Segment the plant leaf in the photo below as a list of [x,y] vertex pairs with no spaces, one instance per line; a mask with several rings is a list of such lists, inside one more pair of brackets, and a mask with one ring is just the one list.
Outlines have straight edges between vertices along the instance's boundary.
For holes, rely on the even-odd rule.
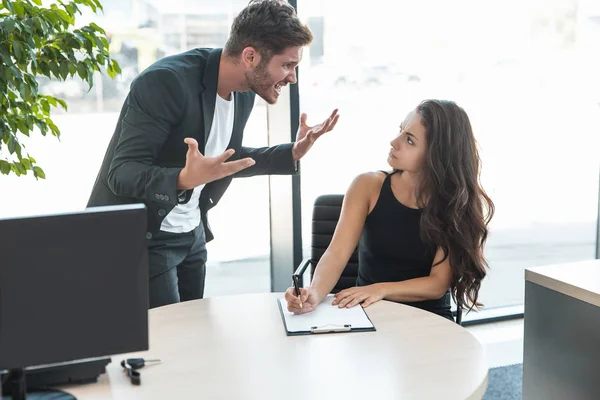
[[27,170],[31,170],[32,165],[31,164],[30,160],[27,158],[23,158],[22,157],[21,162]]
[[7,175],[9,174],[11,170],[10,165],[8,162],[9,161],[1,160],[0,161],[0,172],[5,175]]
[[13,42],[13,53],[17,62],[21,62],[21,61],[23,57],[22,46],[18,41],[14,41],[16,42]]
[[8,47],[3,43],[1,44],[0,45],[0,55],[6,64],[12,64],[12,60],[10,51]]
[[15,151],[19,160],[22,160],[22,149],[20,144],[16,142]]
[[15,152],[17,143],[13,134],[9,136],[8,145],[8,149],[10,154],[12,154]]
[[50,112],[50,107],[48,101],[45,99],[41,99],[40,102],[41,105],[44,112],[44,113],[49,114]]
[[11,13],[14,13],[13,2],[10,0],[2,0],[2,3],[6,9],[7,8]]
[[9,18],[5,18],[2,22],[4,29],[5,30],[9,33],[10,33],[13,31],[14,31],[16,24],[15,20],[13,18],[7,17]]
[[25,12],[23,5],[23,4],[17,1],[13,3],[14,10],[14,14],[18,15],[19,17],[23,17]]
[[80,77],[82,80],[86,80],[87,79],[88,71],[84,63],[78,63],[77,68],[77,72]]
[[92,22],[92,23],[88,24],[97,31],[101,33],[102,35],[106,35],[106,34],[105,30],[96,24]]
[[68,111],[68,107],[65,101],[61,99],[59,99],[57,98],[56,100],[59,105],[66,111]]
[[65,80],[68,76],[69,70],[67,62],[61,62],[59,66],[59,72],[62,79]]
[[20,131],[27,136],[29,136],[29,130],[25,122],[26,121],[20,120],[17,122],[18,130]]
[[33,167],[34,176],[41,178],[41,179],[45,179],[46,177],[44,172],[40,167],[36,166]]
[[0,173],[7,174],[26,175],[30,170],[38,178],[45,178],[45,173],[28,154],[21,137],[41,133],[44,137],[49,132],[60,139],[60,130],[51,118],[53,107],[59,106],[67,110],[67,104],[64,100],[41,94],[42,88],[51,89],[41,83],[42,76],[61,81],[77,76],[88,83],[91,89],[97,71],[101,73],[105,67],[109,70],[108,74],[114,77],[122,71],[110,55],[106,31],[94,22],[80,28],[75,26],[75,15],[85,15],[84,6],[93,11],[102,10],[101,0],[0,0],[0,151],[13,155],[14,159],[0,160]]
[[53,61],[49,63],[50,69],[57,79],[61,79],[61,76],[59,70],[58,64],[54,61]]

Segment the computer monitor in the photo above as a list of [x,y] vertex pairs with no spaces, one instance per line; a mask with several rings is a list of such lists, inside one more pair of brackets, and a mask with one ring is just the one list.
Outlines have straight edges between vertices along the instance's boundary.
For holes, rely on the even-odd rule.
[[90,208],[83,211],[60,214],[0,219],[0,371],[147,350],[149,346],[148,337],[148,264],[146,238],[147,216],[144,204],[134,204]]

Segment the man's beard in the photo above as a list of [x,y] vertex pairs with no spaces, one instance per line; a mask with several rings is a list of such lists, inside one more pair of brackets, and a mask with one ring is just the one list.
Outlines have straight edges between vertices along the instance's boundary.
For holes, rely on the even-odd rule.
[[252,71],[246,72],[246,81],[249,88],[270,104],[275,104],[277,100],[277,96],[274,87],[276,83],[269,75],[264,64],[260,64]]

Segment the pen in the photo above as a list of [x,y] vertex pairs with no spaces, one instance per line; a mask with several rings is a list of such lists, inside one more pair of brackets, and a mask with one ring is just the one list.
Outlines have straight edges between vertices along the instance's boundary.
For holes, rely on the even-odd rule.
[[[296,294],[296,296],[300,299],[301,294],[300,291],[298,279],[299,279],[298,275],[294,274],[292,276]],[[302,302],[300,300],[300,308],[303,308]]]

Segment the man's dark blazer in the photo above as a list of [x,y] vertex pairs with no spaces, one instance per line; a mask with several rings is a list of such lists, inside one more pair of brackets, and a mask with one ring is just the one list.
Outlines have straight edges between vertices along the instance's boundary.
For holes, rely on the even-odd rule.
[[[133,81],[89,199],[88,207],[118,204],[144,202],[148,210],[148,237],[159,230],[163,220],[177,204],[189,201],[192,190],[178,191],[176,185],[178,174],[185,165],[187,148],[183,138],[192,137],[198,141],[199,151],[203,153],[214,115],[219,65],[222,49],[196,49],[161,59],[144,71]],[[251,156],[257,163],[234,176],[250,176],[264,174],[297,174],[297,167],[292,157],[292,143],[265,148],[248,148],[242,146],[243,131],[253,107],[256,94],[252,92],[234,92],[235,108],[233,131],[228,148],[236,149],[229,161]],[[208,210],[217,204],[232,180],[230,176],[206,185],[202,191],[199,204],[208,242],[213,238],[206,216]]]

